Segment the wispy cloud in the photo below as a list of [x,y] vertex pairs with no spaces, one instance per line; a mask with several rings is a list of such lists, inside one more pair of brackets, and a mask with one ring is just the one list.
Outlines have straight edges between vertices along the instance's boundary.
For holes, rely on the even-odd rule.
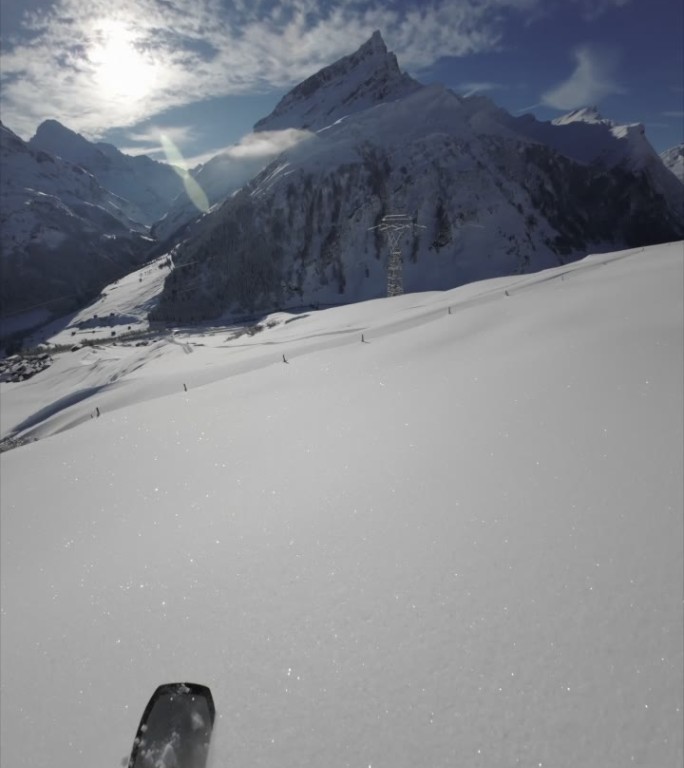
[[587,21],[593,21],[599,18],[608,12],[617,8],[627,7],[633,0],[574,0],[579,4],[582,15]]
[[684,110],[673,110],[671,111],[664,111],[662,114],[667,117],[676,118],[684,118]]
[[225,153],[234,158],[250,157],[254,158],[271,156],[276,155],[292,147],[313,135],[310,131],[294,129],[286,129],[279,131],[265,131],[257,133],[251,133],[242,138],[238,143],[226,148]]
[[429,66],[442,56],[461,56],[495,49],[500,45],[506,14],[525,13],[538,6],[543,0],[439,0],[381,4],[367,0],[335,0],[329,3],[307,0],[284,2],[235,0],[229,4],[219,0],[118,0],[114,6],[109,0],[57,0],[49,7],[25,14],[23,30],[4,42],[2,104],[5,121],[21,133],[29,133],[45,117],[56,117],[91,138],[97,138],[111,127],[133,126],[166,110],[208,98],[288,87],[362,44],[376,28],[381,30],[390,48],[399,53],[402,67],[414,70]]
[[168,126],[163,128],[149,127],[143,131],[137,130],[128,132],[127,138],[132,144],[120,147],[121,151],[131,155],[145,154],[156,159],[168,160],[168,145],[173,145],[179,153],[174,159],[175,163],[187,169],[195,168],[218,154],[236,161],[240,160],[253,161],[267,160],[315,135],[309,131],[296,129],[288,129],[276,131],[264,131],[246,134],[239,141],[226,146],[215,147],[199,155],[190,157],[182,157],[178,148],[194,137],[194,129],[188,126]]
[[194,126],[183,125],[159,127],[152,124],[152,126],[139,127],[132,131],[127,132],[125,138],[126,146],[120,145],[120,150],[127,154],[134,155],[145,154],[156,159],[164,159],[164,149],[161,137],[171,140],[176,146],[181,146],[196,139],[197,132]]
[[614,80],[619,58],[614,50],[603,47],[584,45],[576,49],[574,53],[576,67],[568,79],[542,94],[541,100],[544,105],[563,110],[567,110],[600,103],[607,95],[625,93],[625,89]]
[[467,97],[478,93],[501,89],[506,87],[501,84],[493,82],[466,82],[455,85],[454,90]]

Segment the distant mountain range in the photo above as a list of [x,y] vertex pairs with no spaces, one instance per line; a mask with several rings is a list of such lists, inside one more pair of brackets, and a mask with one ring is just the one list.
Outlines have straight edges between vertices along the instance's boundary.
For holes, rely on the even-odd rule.
[[151,244],[144,225],[135,220],[136,207],[102,186],[96,177],[85,169],[30,145],[0,123],[0,301],[4,326],[6,318],[22,312],[40,318],[53,314],[67,311],[91,299],[103,285],[136,267]]
[[419,224],[403,238],[405,291],[440,289],[495,275],[532,271],[571,260],[587,253],[684,238],[684,148],[678,146],[658,157],[640,124],[621,126],[603,118],[594,107],[577,110],[552,122],[541,122],[529,115],[514,117],[482,96],[463,97],[440,85],[425,86],[403,73],[377,31],[363,46],[294,87],[255,128],[256,134],[292,130],[301,140],[263,168],[265,160],[222,153],[190,172],[212,209],[201,214],[184,189],[183,172],[149,158],[128,156],[109,144],[90,142],[52,119],[42,124],[28,143],[2,125],[0,161],[0,265],[2,280],[0,315],[4,318],[40,306],[55,315],[92,299],[105,284],[136,267],[152,254],[174,249],[174,266],[153,317],[159,320],[199,320],[230,312],[250,312],[295,305],[349,302],[385,295],[387,245],[376,227],[387,213],[407,213]]
[[155,161],[144,155],[130,156],[119,151],[115,146],[105,143],[93,143],[54,120],[47,120],[40,125],[28,144],[31,149],[41,150],[75,165],[80,166],[95,176],[101,185],[129,203],[132,207],[133,218],[149,226],[165,215],[173,201],[184,188],[179,173],[167,164]]

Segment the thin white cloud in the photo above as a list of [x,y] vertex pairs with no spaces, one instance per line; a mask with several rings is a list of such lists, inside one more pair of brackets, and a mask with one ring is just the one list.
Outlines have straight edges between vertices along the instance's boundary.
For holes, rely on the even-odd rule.
[[255,158],[276,155],[292,147],[313,135],[310,131],[294,129],[286,129],[279,131],[266,131],[247,134],[238,143],[226,148],[225,153],[235,158]]
[[460,83],[453,89],[467,97],[471,96],[477,93],[485,92],[505,88],[502,84],[491,82],[466,82],[464,83]]
[[161,145],[161,138],[163,135],[170,139],[176,144],[181,145],[196,138],[196,130],[194,126],[183,125],[158,127],[159,126],[148,126],[144,128],[138,128],[127,133],[128,140],[148,148],[149,149],[138,148],[137,155],[142,151],[164,152]]
[[594,21],[613,9],[625,7],[630,4],[632,0],[579,0],[583,17],[588,21]]
[[580,18],[587,22],[593,22],[612,10],[628,6],[634,0],[545,0],[545,2],[533,3],[522,19],[524,26],[529,27],[540,21],[552,18],[558,11],[560,7],[574,7]]
[[680,118],[684,118],[684,110],[673,110],[671,111],[664,111],[662,114],[667,117]]
[[440,0],[382,4],[368,0],[337,0],[324,4],[314,0],[261,0],[225,2],[218,0],[118,0],[114,6],[109,0],[57,0],[47,9],[26,14],[24,35],[13,35],[3,51],[1,96],[4,120],[20,133],[30,133],[45,117],[55,117],[90,138],[99,138],[108,128],[132,126],[166,110],[214,97],[289,87],[362,44],[376,28],[381,30],[390,49],[397,51],[402,67],[413,70],[429,66],[442,56],[460,56],[492,50],[500,46],[506,13],[525,13],[540,5],[543,0]]
[[574,55],[576,62],[575,69],[568,79],[542,94],[541,100],[544,105],[563,110],[568,110],[600,103],[607,95],[625,93],[624,89],[614,78],[618,62],[616,53],[612,49],[585,45],[576,49]]

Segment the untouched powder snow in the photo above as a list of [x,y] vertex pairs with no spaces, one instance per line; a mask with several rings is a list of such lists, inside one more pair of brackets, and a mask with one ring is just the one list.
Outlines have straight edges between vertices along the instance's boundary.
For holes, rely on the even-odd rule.
[[162,682],[188,680],[211,686],[218,711],[208,768],[236,766],[445,766],[595,768],[682,765],[683,243],[674,244],[598,256],[538,274],[492,280],[441,293],[414,294],[306,314],[272,316],[254,336],[229,329],[174,333],[145,348],[109,347],[64,354],[47,370],[22,384],[2,385],[3,432],[42,438],[1,455],[1,723],[2,763],[10,768],[87,768],[121,766],[150,693]]

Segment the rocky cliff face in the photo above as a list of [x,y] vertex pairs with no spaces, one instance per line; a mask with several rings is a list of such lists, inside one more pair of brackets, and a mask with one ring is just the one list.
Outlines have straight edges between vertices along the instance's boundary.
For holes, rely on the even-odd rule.
[[[226,311],[251,312],[281,306],[355,301],[385,295],[387,246],[375,227],[387,213],[409,213],[421,226],[403,238],[405,291],[442,289],[478,279],[545,268],[596,251],[676,239],[684,234],[669,175],[638,129],[624,130],[600,120],[578,124],[577,119],[556,125],[511,116],[484,98],[463,99],[441,86],[407,86],[406,91],[366,107],[357,102],[342,120],[343,104],[332,107],[331,93],[355,92],[348,82],[368,82],[368,62],[375,59],[386,72],[388,56],[375,35],[361,50],[294,89],[257,128],[321,126],[313,136],[283,154],[237,194],[204,218],[192,238],[179,246],[175,256],[176,270],[169,276],[156,318],[189,320],[214,317]],[[588,129],[600,149],[583,147]],[[349,61],[362,61],[363,78]],[[327,94],[318,103],[314,94]]]

